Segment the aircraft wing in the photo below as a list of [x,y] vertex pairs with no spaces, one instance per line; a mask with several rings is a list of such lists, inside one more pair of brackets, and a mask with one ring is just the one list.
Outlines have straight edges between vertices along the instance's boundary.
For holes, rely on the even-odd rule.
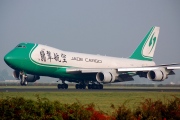
[[112,69],[104,68],[95,69],[89,68],[67,68],[66,71],[68,73],[96,73],[104,71],[118,70],[116,71],[121,72],[131,72],[144,71],[148,71],[158,69],[158,67],[132,67],[130,68],[110,68]]
[[140,71],[145,72],[158,69],[160,68],[164,68],[168,70],[173,70],[180,69],[180,66],[174,66],[176,65],[180,65],[180,63],[173,63],[171,64],[163,64],[154,66],[140,67],[134,67],[120,68],[117,69],[119,73],[120,72],[136,72]]
[[175,65],[179,65],[179,63],[174,63],[170,64],[165,64],[153,66],[141,67],[134,67],[118,68],[67,68],[66,71],[68,73],[96,73],[104,71],[118,70],[116,71],[121,72],[139,72],[137,71],[147,72],[153,70],[155,70],[162,67],[163,68],[167,69],[168,70],[173,70],[180,69],[180,66],[173,66]]
[[180,66],[171,66],[169,67],[166,68],[172,70],[180,69]]

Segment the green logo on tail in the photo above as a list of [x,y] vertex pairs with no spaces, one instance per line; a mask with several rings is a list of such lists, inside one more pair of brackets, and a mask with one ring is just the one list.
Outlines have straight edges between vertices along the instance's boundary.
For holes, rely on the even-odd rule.
[[156,37],[154,37],[154,32],[151,38],[149,44],[149,48],[151,45],[151,49],[149,53],[149,55],[154,47],[156,41]]
[[160,28],[155,26],[151,28],[144,38],[136,49],[133,53],[129,58],[134,59],[141,60],[152,61],[154,53],[157,40],[159,32],[159,30]]

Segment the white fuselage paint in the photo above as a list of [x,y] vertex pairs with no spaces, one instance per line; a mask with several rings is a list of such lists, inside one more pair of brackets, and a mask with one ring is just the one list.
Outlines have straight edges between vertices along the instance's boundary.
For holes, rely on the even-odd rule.
[[50,65],[54,67],[59,66],[65,66],[81,68],[116,68],[133,67],[152,66],[153,66],[156,64],[152,61],[145,61],[132,59],[124,58],[120,58],[112,57],[97,55],[88,54],[71,52],[64,51],[51,47],[39,44],[38,45],[34,50],[33,50],[31,55],[31,59],[35,61],[34,63],[40,65]]

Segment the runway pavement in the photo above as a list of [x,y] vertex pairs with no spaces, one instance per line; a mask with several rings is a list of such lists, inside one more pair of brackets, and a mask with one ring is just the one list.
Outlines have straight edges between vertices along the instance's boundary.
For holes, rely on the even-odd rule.
[[93,89],[95,90],[90,89],[92,90],[86,89],[77,89],[70,87],[72,88],[66,89],[57,89],[56,86],[52,87],[39,87],[41,88],[35,87],[29,87],[25,86],[23,87],[19,86],[21,87],[0,87],[0,92],[180,92],[180,88],[166,88],[158,87],[152,88],[154,87],[146,88],[136,87],[130,88],[126,87],[128,88],[105,88],[101,90]]

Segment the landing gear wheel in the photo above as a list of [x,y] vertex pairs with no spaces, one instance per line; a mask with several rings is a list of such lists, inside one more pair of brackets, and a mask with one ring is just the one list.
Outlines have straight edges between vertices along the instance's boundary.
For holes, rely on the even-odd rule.
[[86,89],[86,85],[84,84],[76,84],[75,88],[78,89]]
[[20,85],[23,86],[27,86],[28,82],[26,81],[22,82],[21,80]]
[[92,86],[92,84],[88,84],[88,89],[93,89]]
[[29,83],[25,80],[24,83],[25,86]]
[[20,84],[22,87],[24,85],[22,81],[21,80]]
[[76,84],[75,88],[76,86],[76,89],[80,89],[79,84]]
[[68,89],[68,84],[58,84],[57,87],[59,89]]
[[103,89],[103,85],[101,84],[88,84],[88,89]]
[[82,85],[82,89],[86,89],[86,85]]
[[61,89],[61,84],[58,84],[57,87],[59,89]]
[[103,89],[103,85],[101,83],[100,85],[100,89]]
[[65,84],[65,89],[68,89],[68,84]]

